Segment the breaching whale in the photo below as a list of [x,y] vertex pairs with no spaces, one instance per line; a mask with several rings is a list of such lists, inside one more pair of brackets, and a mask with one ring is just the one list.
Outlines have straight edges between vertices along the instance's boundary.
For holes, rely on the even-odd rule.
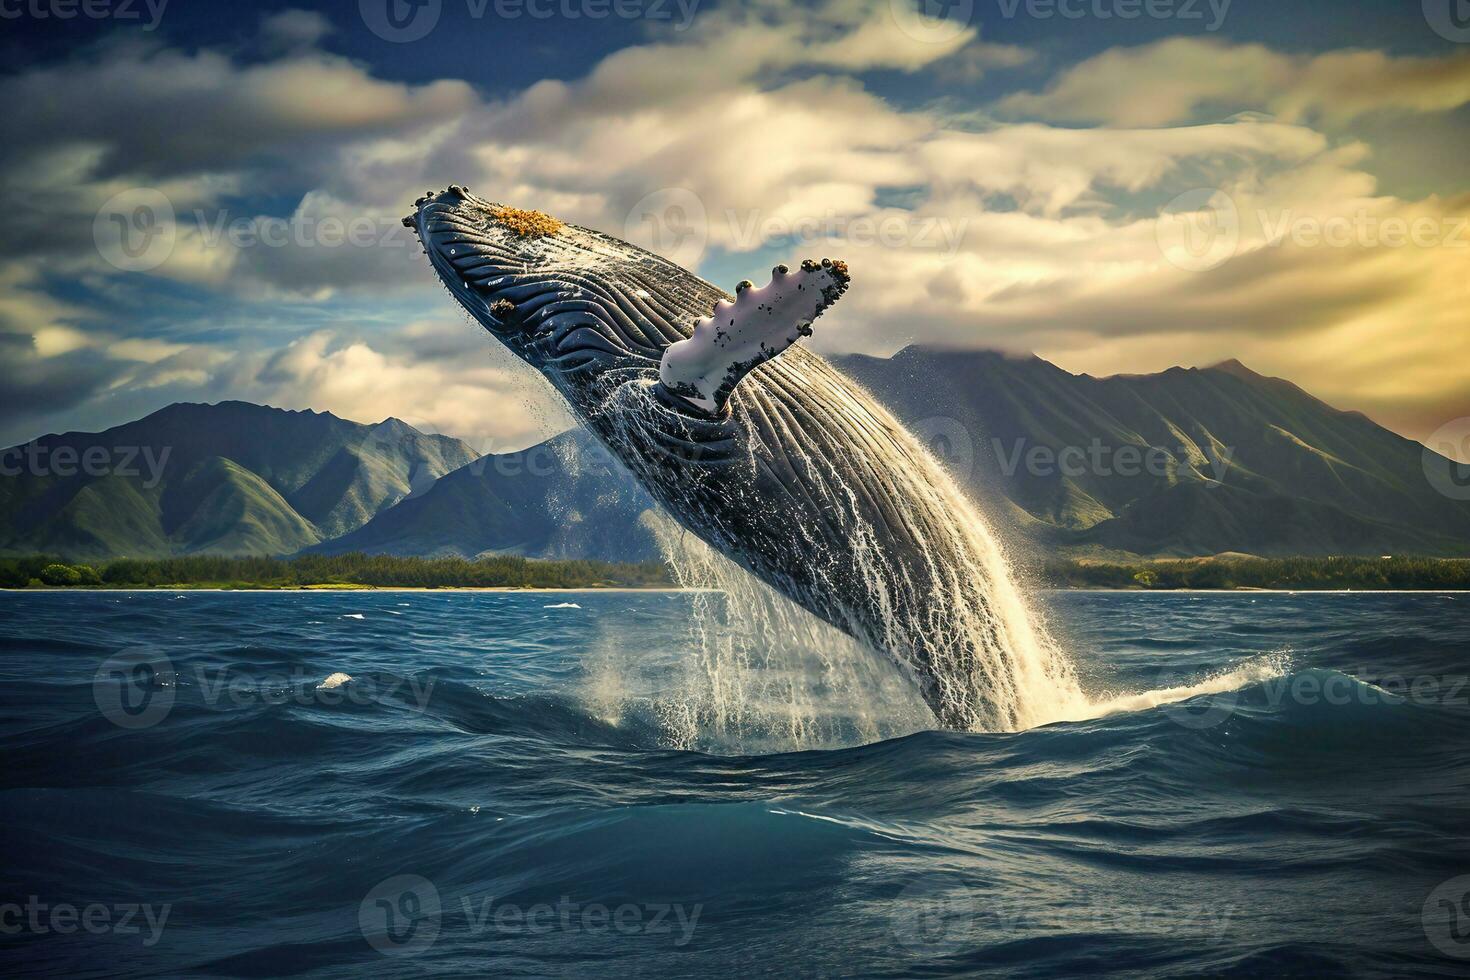
[[947,474],[887,410],[823,359],[796,343],[850,285],[845,263],[827,259],[777,266],[764,287],[741,281],[733,297],[658,255],[596,231],[479,198],[458,185],[420,198],[404,223],[416,231],[434,269],[451,294],[491,335],[549,379],[578,417],[685,528],[818,617],[889,656],[910,672],[942,727],[971,730],[1014,730],[1046,719],[1037,698],[1063,679],[1064,664],[1038,639],[991,534]]

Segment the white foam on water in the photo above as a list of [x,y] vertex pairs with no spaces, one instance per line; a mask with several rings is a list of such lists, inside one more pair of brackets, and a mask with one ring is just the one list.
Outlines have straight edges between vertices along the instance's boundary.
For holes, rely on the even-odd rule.
[[578,604],[574,602],[561,602],[563,603],[549,604],[543,606],[544,609],[581,609],[582,607]]
[[333,690],[352,680],[351,676],[343,672],[334,672],[327,677],[317,686],[316,690]]
[[1286,675],[1292,663],[1287,653],[1274,653],[1251,659],[1188,683],[1135,693],[1102,695],[1088,702],[1082,711],[1058,720],[1077,721],[1103,717],[1108,715],[1141,711],[1187,700],[1198,696],[1229,693],[1254,684],[1266,682]]
[[359,613],[354,613],[352,614],[344,614],[342,618],[346,618],[358,620],[364,620],[366,615]]

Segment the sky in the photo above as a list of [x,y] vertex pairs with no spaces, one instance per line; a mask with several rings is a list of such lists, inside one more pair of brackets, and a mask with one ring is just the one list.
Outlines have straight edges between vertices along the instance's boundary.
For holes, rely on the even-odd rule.
[[391,415],[490,452],[523,447],[568,424],[549,389],[468,321],[438,285],[401,218],[423,192],[459,182],[485,197],[614,233],[671,256],[726,289],[781,262],[828,255],[848,260],[854,285],[810,340],[817,351],[889,354],[913,342],[1036,353],[1077,374],[1139,373],[1237,359],[1418,440],[1470,414],[1470,12],[1466,0],[770,0],[350,0],[313,7],[172,0],[0,0],[0,374],[0,446],[56,431],[105,429],[176,401],[247,400],[373,422]]

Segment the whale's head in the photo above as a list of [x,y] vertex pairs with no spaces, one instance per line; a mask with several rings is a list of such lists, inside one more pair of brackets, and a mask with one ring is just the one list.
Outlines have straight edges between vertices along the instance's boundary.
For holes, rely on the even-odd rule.
[[577,388],[610,372],[656,372],[665,347],[688,336],[698,315],[706,315],[723,294],[696,276],[654,254],[607,235],[563,222],[537,211],[523,210],[487,201],[458,186],[420,199],[404,224],[415,229],[437,275],[460,304],[498,340],[564,390]]

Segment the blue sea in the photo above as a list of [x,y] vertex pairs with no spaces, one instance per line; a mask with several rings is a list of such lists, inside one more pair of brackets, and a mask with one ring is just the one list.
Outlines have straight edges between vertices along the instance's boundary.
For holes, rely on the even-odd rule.
[[[709,596],[692,593],[359,593],[0,593],[0,739],[4,821],[0,885],[0,971],[9,976],[506,976],[923,977],[1470,976],[1470,595],[1049,593],[1041,599],[1049,625],[1108,714],[1004,735],[925,731],[905,679],[868,664],[872,685],[829,692],[819,671],[691,655],[691,624],[708,621]],[[708,682],[690,685],[691,657]]]

